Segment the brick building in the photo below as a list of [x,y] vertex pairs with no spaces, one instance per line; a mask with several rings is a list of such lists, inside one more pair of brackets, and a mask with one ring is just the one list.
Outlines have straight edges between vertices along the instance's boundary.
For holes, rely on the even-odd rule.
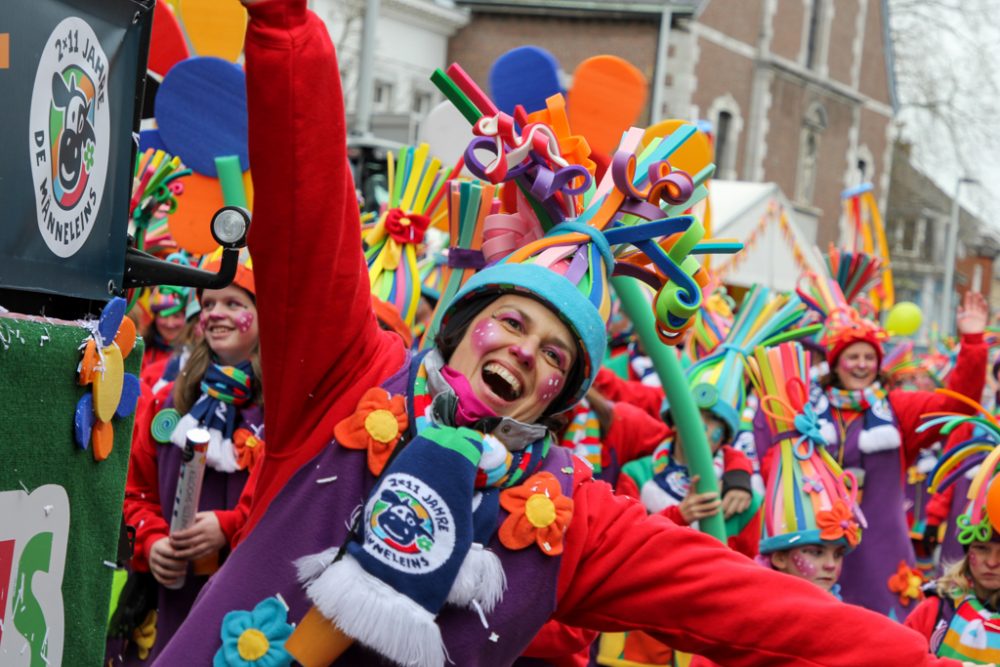
[[892,156],[894,92],[885,0],[622,0],[597,3],[571,0],[456,0],[471,12],[469,23],[450,38],[448,59],[460,62],[477,80],[485,82],[491,62],[510,48],[530,44],[550,50],[568,73],[585,57],[605,53],[626,57],[652,82],[648,123],[671,117],[709,120],[715,129],[719,178],[776,182],[792,200],[806,228],[818,229],[816,240],[821,246],[838,238],[841,191],[864,180],[874,182],[876,198],[884,204]]
[[[947,229],[950,223],[953,192],[946,193],[927,175],[911,165],[909,145],[898,141],[894,145],[888,203],[884,215],[892,263],[897,301],[911,301],[920,306],[924,314],[924,325],[916,337],[918,342],[926,343],[933,323],[940,325],[955,316],[941,311],[945,270]],[[981,291],[995,309],[1000,295],[993,287],[994,261],[1000,253],[1000,242],[986,224],[963,207],[960,211],[954,299],[951,304],[958,305],[968,289]]]

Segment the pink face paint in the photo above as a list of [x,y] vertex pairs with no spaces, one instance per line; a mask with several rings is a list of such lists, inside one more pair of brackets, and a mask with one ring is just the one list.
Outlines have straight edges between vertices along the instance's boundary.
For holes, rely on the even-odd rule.
[[553,374],[541,380],[538,392],[538,400],[546,403],[554,399],[559,393],[562,387],[562,377]]
[[804,576],[811,579],[816,576],[817,569],[814,564],[800,553],[791,553],[791,561],[795,568]]
[[235,318],[235,322],[238,329],[241,333],[246,333],[250,330],[254,321],[254,317],[252,313],[248,311],[245,311]]
[[974,550],[970,549],[968,553],[968,557],[970,568],[975,567],[979,565],[979,558]]
[[472,331],[472,335],[471,344],[472,348],[477,354],[481,355],[495,348],[498,344],[502,336],[502,331],[496,322],[491,318],[486,318],[477,322]]

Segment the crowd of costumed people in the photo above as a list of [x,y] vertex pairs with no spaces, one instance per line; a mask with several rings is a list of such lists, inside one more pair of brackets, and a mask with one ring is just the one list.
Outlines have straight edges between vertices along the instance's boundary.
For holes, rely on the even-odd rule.
[[[632,127],[607,159],[593,159],[584,137],[573,134],[561,96],[539,111],[503,113],[459,66],[436,74],[435,83],[472,126],[473,139],[458,165],[445,165],[423,144],[388,155],[388,201],[374,217],[362,215],[349,166],[341,75],[328,31],[303,0],[249,2],[245,48],[249,151],[254,189],[251,234],[231,286],[215,290],[160,286],[134,295],[131,313],[147,343],[123,511],[133,550],[107,651],[107,664],[194,665],[614,666],[809,665],[953,666],[1000,663],[1000,439],[989,310],[983,296],[968,291],[954,314],[958,337],[919,347],[888,322],[887,261],[855,247],[828,248],[823,269],[805,272],[791,293],[762,286],[730,291],[702,257],[741,251],[739,242],[710,239],[693,211],[706,196],[711,167],[694,174],[670,166],[670,156],[698,130],[690,124],[657,138]],[[212,270],[220,253],[191,253],[166,236],[156,242],[160,257]],[[175,200],[151,206],[138,178],[132,216],[143,229],[174,210]],[[197,502],[178,517],[194,461],[201,463]],[[155,163],[174,166],[157,181],[183,183],[183,164],[159,154]]]

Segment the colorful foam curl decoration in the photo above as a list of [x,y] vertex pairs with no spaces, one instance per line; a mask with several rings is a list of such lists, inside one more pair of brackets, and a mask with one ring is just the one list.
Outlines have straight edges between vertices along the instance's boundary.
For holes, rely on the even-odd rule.
[[976,414],[972,415],[950,412],[934,412],[921,415],[926,420],[918,428],[918,432],[940,427],[941,437],[946,437],[955,429],[965,424],[974,426],[973,436],[950,449],[941,458],[930,474],[929,492],[938,493],[946,489],[971,470],[978,466],[966,497],[969,502],[967,509],[956,521],[958,530],[957,539],[964,546],[976,541],[989,541],[1000,528],[1000,483],[997,475],[1000,459],[1000,421],[979,403],[947,388],[935,391],[976,409]]
[[797,329],[792,329],[806,315],[807,307],[797,296],[775,293],[766,287],[755,285],[744,300],[728,334],[714,353],[696,362],[686,373],[687,380],[698,407],[715,415],[726,424],[732,438],[738,433],[747,395],[744,377],[744,360],[756,348],[812,335],[819,329],[818,325]]
[[873,192],[873,184],[864,183],[856,187],[845,190],[841,195],[845,216],[848,221],[852,239],[851,247],[854,253],[862,253],[877,260],[879,267],[880,278],[878,286],[871,291],[871,300],[876,313],[891,309],[895,303],[894,284],[888,247],[884,226]]
[[858,484],[852,473],[843,470],[827,451],[818,416],[809,402],[808,393],[810,365],[808,355],[798,342],[786,342],[772,348],[758,347],[747,361],[749,376],[760,397],[770,434],[779,449],[776,465],[767,483],[764,509],[764,526],[760,549],[762,555],[809,544],[841,543],[852,550],[860,542],[862,529],[868,526],[857,500]]
[[[608,275],[631,275],[657,289],[653,304],[658,335],[665,344],[678,344],[702,303],[702,290],[709,278],[693,255],[737,252],[742,245],[729,239],[703,243],[704,229],[692,215],[679,215],[706,196],[705,182],[715,170],[712,164],[693,176],[670,167],[669,158],[697,129],[688,124],[665,138],[655,138],[643,146],[644,130],[635,127],[626,132],[604,177],[596,184],[583,145],[570,134],[561,95],[547,103],[546,115],[530,117],[519,108],[513,116],[503,113],[457,64],[446,71],[437,70],[431,79],[471,124],[476,136],[464,154],[465,165],[475,176],[488,182],[517,187],[517,210],[499,219],[482,219],[484,237],[490,240],[506,239],[496,252],[480,246],[484,264],[535,262],[559,271],[578,284],[606,320],[609,313]],[[459,244],[451,249],[476,250]],[[602,264],[605,270],[590,270]]]
[[422,144],[417,147],[405,147],[396,158],[390,151],[388,158],[388,182],[390,197],[387,208],[380,216],[374,227],[365,234],[364,239],[367,248],[365,253],[373,295],[396,307],[407,326],[413,327],[420,295],[422,281],[418,265],[417,249],[433,219],[441,201],[439,193],[444,191],[448,173],[437,158],[430,157],[428,144]]

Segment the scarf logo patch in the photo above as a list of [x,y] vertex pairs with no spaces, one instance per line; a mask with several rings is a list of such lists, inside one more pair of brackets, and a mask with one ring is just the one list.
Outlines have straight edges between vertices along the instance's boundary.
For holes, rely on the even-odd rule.
[[450,557],[455,545],[455,528],[451,510],[438,493],[415,476],[394,472],[383,480],[377,493],[373,494],[366,508],[366,522],[370,530],[366,533],[364,550],[377,559],[392,568],[405,572],[422,574],[436,570]]

